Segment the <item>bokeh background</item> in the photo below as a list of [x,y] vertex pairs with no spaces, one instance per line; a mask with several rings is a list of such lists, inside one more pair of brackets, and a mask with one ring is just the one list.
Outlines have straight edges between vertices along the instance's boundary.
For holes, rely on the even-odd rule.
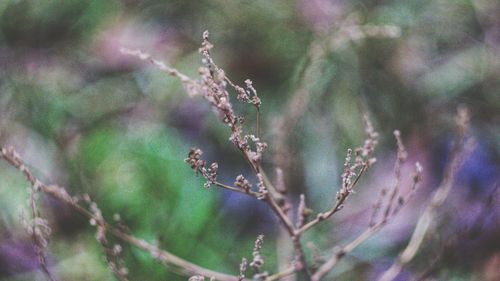
[[[213,188],[203,189],[203,179],[196,177],[183,161],[192,145],[203,149],[206,160],[219,162],[221,181],[231,184],[238,174],[251,174],[243,159],[228,141],[229,131],[201,98],[189,98],[178,81],[144,62],[120,54],[119,47],[140,48],[195,78],[201,62],[198,52],[203,30],[210,30],[214,59],[238,85],[250,77],[262,100],[263,139],[271,145],[264,159],[269,174],[274,174],[274,163],[282,166],[292,201],[297,202],[299,193],[306,193],[308,206],[319,212],[332,205],[338,187],[346,149],[363,144],[362,114],[368,111],[381,137],[376,155],[378,160],[340,214],[303,238],[315,244],[307,249],[311,261],[316,249],[327,258],[332,246],[347,243],[369,225],[370,210],[380,189],[393,183],[392,168],[396,153],[392,130],[400,129],[410,155],[402,174],[409,179],[415,160],[424,165],[424,182],[414,198],[397,219],[343,260],[327,278],[331,280],[373,280],[390,265],[407,240],[426,201],[439,183],[448,158],[453,136],[453,116],[459,103],[470,108],[475,145],[458,174],[457,181],[419,255],[398,278],[402,280],[499,280],[500,256],[500,222],[498,192],[500,169],[500,2],[493,0],[390,0],[384,1],[286,0],[225,0],[63,1],[4,0],[0,2],[0,139],[2,146],[14,145],[40,179],[67,187],[73,194],[90,194],[110,221],[116,213],[135,235],[205,267],[236,275],[242,257],[250,257],[256,235],[265,234],[266,271],[275,272],[280,252],[285,250],[276,219],[262,202]],[[51,271],[61,280],[115,280],[106,267],[102,250],[94,237],[95,229],[82,217],[48,197],[40,196],[42,215],[49,219],[53,231],[47,255]],[[30,240],[22,224],[23,217],[29,218],[28,185],[19,172],[0,162],[0,280],[43,280]],[[130,280],[188,280],[168,271],[136,248],[122,244]],[[235,102],[236,110],[247,118],[250,130],[256,116],[252,108]],[[274,144],[284,115],[290,117],[285,142]],[[297,104],[290,101],[302,91],[307,93]],[[287,157],[274,157],[279,151]]]

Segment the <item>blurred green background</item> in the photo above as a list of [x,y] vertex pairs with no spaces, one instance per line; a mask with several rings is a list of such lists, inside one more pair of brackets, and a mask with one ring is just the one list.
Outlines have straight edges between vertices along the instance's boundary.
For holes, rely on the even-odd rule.
[[[260,202],[212,188],[203,190],[203,182],[183,161],[191,146],[201,147],[208,162],[218,161],[222,181],[231,184],[237,175],[251,172],[228,139],[229,133],[202,99],[188,97],[179,82],[144,62],[120,54],[119,47],[140,48],[195,78],[201,61],[198,51],[203,30],[210,30],[213,57],[233,81],[241,85],[246,78],[252,79],[262,101],[263,139],[271,146],[264,159],[269,174],[274,175],[274,162],[284,168],[291,199],[296,203],[299,193],[306,193],[309,206],[318,212],[330,207],[337,189],[346,148],[363,144],[362,113],[369,112],[381,138],[377,165],[338,217],[304,237],[304,241],[314,241],[327,257],[331,246],[348,241],[368,225],[369,211],[380,188],[391,183],[395,146],[391,131],[401,129],[410,154],[406,175],[410,173],[413,160],[424,164],[426,179],[409,211],[340,264],[330,277],[339,280],[372,280],[387,267],[407,239],[421,207],[441,177],[453,135],[453,115],[458,104],[465,104],[472,112],[472,126],[477,145],[461,171],[456,191],[445,207],[441,221],[420,258],[398,277],[406,281],[426,273],[440,280],[495,280],[500,261],[498,204],[487,204],[499,183],[500,96],[500,3],[496,0],[416,0],[394,1],[279,0],[225,1],[219,0],[67,1],[2,0],[0,6],[0,145],[14,145],[35,173],[46,182],[65,186],[74,194],[90,194],[110,221],[116,213],[135,235],[195,263],[235,275],[242,257],[250,257],[256,235],[265,234],[266,271],[275,272],[280,247],[278,223],[265,205]],[[40,204],[53,229],[48,255],[50,267],[60,280],[115,280],[106,267],[102,250],[94,237],[95,229],[83,218],[53,200],[40,195]],[[29,216],[27,185],[19,172],[0,162],[0,280],[45,280],[36,269],[36,260],[20,218]],[[130,280],[188,280],[164,269],[143,252],[122,243]],[[272,157],[281,148],[273,146],[278,118],[298,113],[286,139],[288,157],[283,164]],[[245,116],[251,130],[255,117],[253,109],[235,102],[236,111]],[[288,105],[299,88],[307,92],[302,109]],[[479,237],[462,236],[479,227]],[[423,255],[437,256],[435,263]]]

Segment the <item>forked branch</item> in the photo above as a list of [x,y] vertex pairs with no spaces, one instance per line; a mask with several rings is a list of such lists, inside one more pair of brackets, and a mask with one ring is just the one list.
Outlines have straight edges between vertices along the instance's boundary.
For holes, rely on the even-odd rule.
[[420,248],[425,237],[429,229],[437,214],[439,208],[445,201],[453,186],[455,176],[458,171],[467,151],[466,136],[469,126],[469,115],[468,110],[464,107],[459,107],[456,120],[457,128],[456,138],[451,153],[450,160],[446,168],[442,181],[435,192],[434,192],[423,213],[419,218],[413,233],[408,244],[398,256],[392,266],[380,276],[379,281],[391,281],[400,273],[404,266],[412,260]]

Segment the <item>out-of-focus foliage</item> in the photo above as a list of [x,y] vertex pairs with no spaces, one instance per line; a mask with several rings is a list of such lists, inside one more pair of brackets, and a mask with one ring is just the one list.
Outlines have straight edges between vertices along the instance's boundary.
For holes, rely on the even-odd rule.
[[[346,241],[366,226],[369,210],[381,187],[391,183],[394,142],[390,136],[395,128],[401,129],[412,159],[424,163],[427,184],[419,192],[411,208],[381,234],[372,239],[331,274],[343,280],[369,280],[385,269],[406,240],[421,206],[441,176],[450,145],[453,111],[459,103],[469,106],[473,117],[472,126],[478,143],[462,171],[456,194],[445,208],[443,222],[434,240],[439,268],[421,258],[405,274],[427,273],[446,280],[486,279],[500,253],[490,245],[499,234],[498,208],[488,211],[492,217],[483,216],[482,208],[499,180],[500,98],[500,3],[495,0],[411,0],[403,1],[281,0],[225,1],[221,0],[65,1],[0,0],[0,145],[14,145],[44,181],[66,186],[74,194],[90,194],[110,220],[118,213],[131,232],[186,259],[211,269],[236,274],[242,256],[250,257],[256,234],[265,233],[266,269],[273,271],[276,265],[277,223],[265,205],[242,196],[203,187],[203,182],[182,162],[191,146],[202,147],[208,160],[219,162],[223,181],[231,184],[238,173],[249,173],[244,161],[228,141],[229,133],[203,101],[187,97],[177,80],[118,52],[120,47],[141,48],[194,77],[200,64],[198,50],[203,30],[210,30],[214,59],[237,84],[251,77],[263,102],[264,140],[272,144],[274,119],[286,111],[286,105],[300,84],[304,71],[311,63],[308,57],[311,42],[319,42],[326,52],[312,78],[304,86],[312,95],[289,139],[292,156],[289,185],[293,199],[301,192],[308,194],[308,205],[318,212],[329,207],[336,193],[346,148],[360,144],[363,133],[361,115],[368,110],[383,138],[376,170],[369,174],[364,188],[352,197],[338,218],[305,237],[323,250],[332,247],[335,241]],[[49,218],[54,230],[48,254],[50,265],[62,280],[112,280],[89,223],[62,205],[42,196],[43,215]],[[22,227],[20,216],[29,216],[27,186],[19,173],[0,163],[0,280],[44,280],[34,270],[37,260],[29,250],[30,241]],[[186,280],[160,266],[144,253],[123,244],[131,280]],[[352,36],[340,30],[355,18],[359,25],[388,25],[400,27],[399,38],[367,38],[333,45],[340,36]],[[469,231],[481,217],[481,234],[464,242],[460,233]],[[235,104],[250,125],[255,117],[251,107]],[[271,167],[273,146],[265,157],[266,166]]]

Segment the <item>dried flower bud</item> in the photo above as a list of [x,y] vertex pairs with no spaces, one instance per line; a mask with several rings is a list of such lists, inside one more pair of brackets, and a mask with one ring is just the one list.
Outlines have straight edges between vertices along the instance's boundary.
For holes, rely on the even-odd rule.
[[191,148],[189,152],[188,157],[184,161],[190,165],[192,169],[198,172],[198,170],[202,167],[204,167],[205,163],[202,159],[201,161],[201,156],[203,152],[198,148]]
[[205,188],[209,188],[210,186],[216,182],[218,173],[218,165],[216,162],[212,163],[208,169],[207,170],[204,166],[202,169],[201,168],[203,176],[205,177],[207,181],[204,185]]
[[247,270],[247,266],[248,264],[246,259],[244,258],[243,257],[239,268],[240,272],[238,277],[238,281],[240,281],[244,280],[245,276],[245,271]]
[[247,192],[249,192],[252,186],[246,178],[245,179],[243,175],[238,175],[236,178],[234,185],[243,189]]
[[263,243],[263,239],[264,237],[263,235],[259,235],[256,240],[255,243],[252,255],[253,255],[253,259],[250,265],[255,273],[259,273],[260,272],[260,268],[264,265],[264,258],[261,256],[260,251],[262,247]]
[[113,251],[112,249],[114,255],[118,255],[122,252],[122,248],[119,244],[115,244],[113,247]]
[[258,181],[257,185],[258,189],[258,194],[257,199],[261,200],[265,199],[268,193],[268,191],[264,183],[263,177],[259,172],[257,175]]

